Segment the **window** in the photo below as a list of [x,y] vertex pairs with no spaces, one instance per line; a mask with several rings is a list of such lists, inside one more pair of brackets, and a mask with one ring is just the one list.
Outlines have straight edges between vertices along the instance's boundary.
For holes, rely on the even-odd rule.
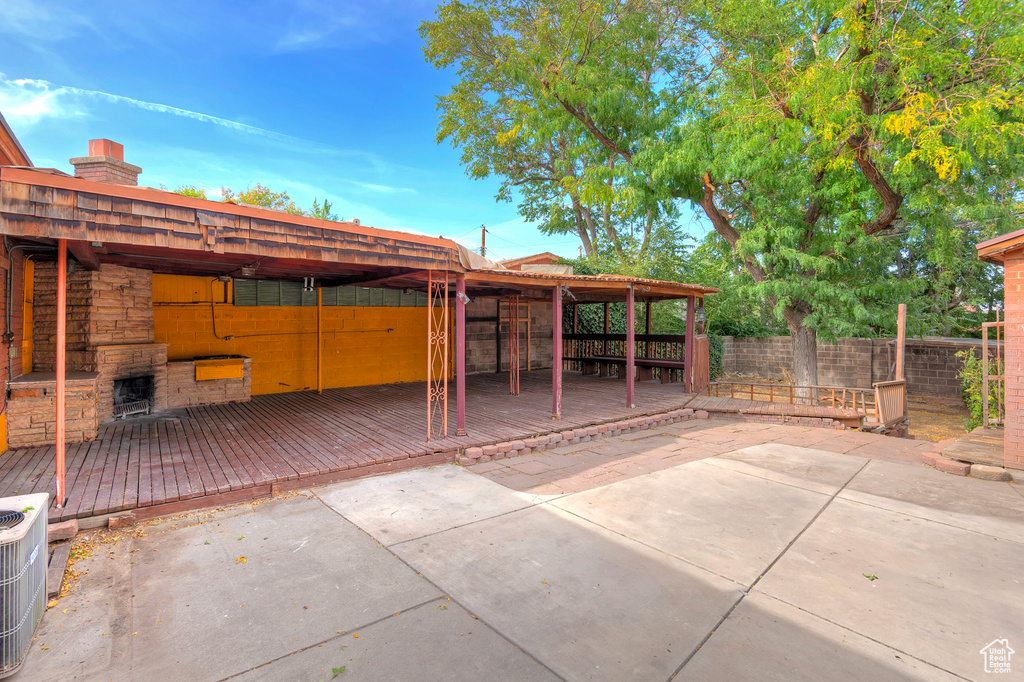
[[[322,287],[322,306],[374,307],[428,307],[428,294],[421,291],[350,286]],[[234,306],[316,306],[316,291],[305,292],[301,283],[295,282],[280,282],[267,280],[233,279]]]

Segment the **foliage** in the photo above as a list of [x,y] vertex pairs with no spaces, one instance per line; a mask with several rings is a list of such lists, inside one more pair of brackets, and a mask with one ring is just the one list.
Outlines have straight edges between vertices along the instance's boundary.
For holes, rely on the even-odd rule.
[[274,191],[259,183],[255,183],[242,192],[235,192],[227,187],[222,188],[222,194],[225,202],[229,202],[273,209],[296,215],[307,215],[304,211],[297,207],[285,191]]
[[[274,191],[259,183],[255,183],[242,192],[235,192],[226,186],[222,188],[223,201],[232,203],[248,205],[280,210],[290,214],[310,217],[337,222],[340,218],[332,212],[332,203],[325,199],[322,205],[316,197],[309,212],[298,207],[290,197],[286,191]],[[206,199],[205,191],[191,186],[178,187],[177,193]]]
[[205,190],[196,187],[192,185],[183,185],[174,190],[174,193],[185,196],[202,199],[207,199]]
[[[712,314],[712,329],[723,329],[751,314],[761,332],[783,324],[799,340],[796,379],[816,384],[815,340],[891,330],[896,302],[909,302],[920,329],[950,327],[961,306],[990,303],[997,276],[973,261],[969,246],[979,237],[1013,228],[1019,214],[1024,108],[1024,19],[1020,0],[950,3],[939,0],[823,0],[713,0],[703,3],[674,0],[450,0],[421,29],[428,61],[438,67],[459,69],[452,91],[440,99],[439,138],[460,147],[471,177],[500,176],[502,199],[522,192],[521,212],[550,231],[578,232],[592,258],[609,247],[623,265],[644,261],[658,221],[670,226],[688,202],[714,226],[723,282],[734,290]],[[620,247],[628,225],[650,224],[634,253]],[[591,225],[613,225],[612,231],[590,230]]]
[[[983,407],[984,403],[982,371],[983,367],[983,361],[975,351],[969,349],[956,352],[956,356],[962,363],[959,375],[961,382],[961,392],[964,403],[968,409],[969,415],[965,422],[965,427],[970,431],[983,424]],[[997,415],[999,406],[1005,405],[1005,382],[993,382],[998,386],[998,390],[993,390],[991,382],[988,399],[990,417]],[[1002,375],[1006,363],[1001,361],[996,363],[995,359],[990,358],[989,373]]]
[[708,333],[709,345],[709,358],[710,380],[713,381],[724,373],[724,344],[723,339],[719,335],[712,333]]
[[311,217],[336,222],[339,220],[338,216],[332,212],[332,206],[331,202],[325,199],[322,205],[319,203],[317,198],[314,198],[312,209],[307,213]]
[[[641,79],[655,76],[661,54],[651,24],[665,27],[679,20],[680,12],[670,3],[626,2],[523,2],[519,0],[451,0],[438,7],[435,19],[420,26],[427,62],[440,69],[458,66],[458,81],[449,93],[439,98],[438,142],[447,141],[462,150],[462,162],[471,178],[499,177],[498,199],[509,200],[518,195],[520,213],[547,234],[577,234],[590,258],[607,248],[616,254],[621,264],[631,264],[646,257],[656,230],[673,224],[679,209],[669,197],[658,198],[647,192],[626,194],[623,171],[628,166],[619,155],[595,142],[587,121],[565,116],[566,110],[549,95],[561,89],[561,79],[574,71],[573,61],[580,52],[615,49],[632,57],[626,66]],[[601,92],[602,102],[620,117],[629,115],[629,106],[643,103],[620,101],[616,78],[602,73],[603,82],[588,83]],[[644,122],[644,111],[634,110],[634,122]]]

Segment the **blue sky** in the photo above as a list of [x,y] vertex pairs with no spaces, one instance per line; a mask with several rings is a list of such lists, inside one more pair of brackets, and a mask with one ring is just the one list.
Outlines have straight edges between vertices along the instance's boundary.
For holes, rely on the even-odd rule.
[[125,160],[143,167],[140,184],[171,189],[189,183],[215,191],[224,185],[239,190],[255,182],[287,191],[299,206],[309,207],[315,197],[332,201],[336,214],[375,226],[454,238],[471,246],[479,246],[479,225],[488,226],[488,256],[507,258],[548,250],[568,257],[578,254],[578,241],[570,236],[546,237],[520,219],[513,204],[495,202],[496,181],[472,181],[465,176],[455,149],[435,143],[436,96],[448,91],[453,75],[432,70],[423,60],[417,26],[432,14],[436,3],[417,0],[350,0],[345,2],[177,0],[170,2],[95,0],[0,0],[0,109],[36,165],[71,171],[68,158],[86,155],[88,139],[107,137],[125,145]]

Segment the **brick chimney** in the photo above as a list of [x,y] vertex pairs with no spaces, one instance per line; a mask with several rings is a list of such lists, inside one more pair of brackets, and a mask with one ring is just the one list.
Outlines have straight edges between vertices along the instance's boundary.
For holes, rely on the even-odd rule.
[[142,168],[126,163],[123,159],[123,145],[107,139],[89,140],[89,156],[69,159],[75,170],[75,177],[112,184],[129,185],[134,186],[138,184],[137,179]]

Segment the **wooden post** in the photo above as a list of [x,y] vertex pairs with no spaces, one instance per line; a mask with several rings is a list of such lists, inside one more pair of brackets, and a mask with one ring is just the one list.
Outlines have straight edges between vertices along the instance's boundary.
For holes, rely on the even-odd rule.
[[[905,349],[906,315],[906,304],[901,303],[898,307],[898,321],[896,359],[896,379],[905,379]],[[904,384],[903,416],[906,417],[908,413],[906,397],[906,388]],[[986,422],[985,427],[989,426]]]
[[495,373],[500,373],[501,371],[500,363],[501,357],[501,335],[500,331],[501,319],[501,299],[495,299],[496,308],[495,319],[495,354],[496,364]]
[[527,299],[527,315],[526,320],[527,330],[527,345],[526,349],[527,363],[527,371],[529,372],[532,366],[531,357],[531,334],[532,319],[531,302]]
[[645,332],[647,335],[651,335],[651,303],[648,301],[645,306]]
[[57,329],[56,350],[56,492],[56,508],[63,508],[66,497],[65,482],[65,424],[66,362],[66,330],[67,302],[66,298],[67,284],[67,244],[65,239],[58,239],[58,246],[56,306],[56,325]]
[[898,309],[896,352],[896,357],[895,380],[905,379],[904,372],[905,335],[906,315],[906,304],[899,304]]
[[465,396],[466,354],[466,284],[464,274],[457,274],[456,280],[455,325],[456,329],[455,334],[456,339],[455,346],[457,421],[456,436],[467,436],[465,421],[466,417]]
[[556,284],[553,288],[552,308],[553,330],[552,397],[552,419],[557,420],[561,418],[562,377],[562,311],[561,288],[560,284]]
[[626,402],[627,408],[633,408],[635,400],[635,388],[634,384],[635,378],[635,309],[634,290],[631,283],[627,288],[626,312],[627,316],[626,327],[626,347],[625,351],[626,363],[627,398]]
[[610,332],[610,303],[606,302],[604,304],[604,334],[606,338],[603,341],[602,355],[608,356],[608,341],[607,337]]
[[317,380],[317,390],[318,394],[322,393],[322,347],[323,343],[322,336],[322,287],[317,287],[317,305],[316,318],[317,326],[316,341],[317,345],[316,356]]
[[696,304],[695,296],[687,296],[687,310],[684,346],[684,391],[688,392],[692,392],[693,386],[693,366],[694,360]]

